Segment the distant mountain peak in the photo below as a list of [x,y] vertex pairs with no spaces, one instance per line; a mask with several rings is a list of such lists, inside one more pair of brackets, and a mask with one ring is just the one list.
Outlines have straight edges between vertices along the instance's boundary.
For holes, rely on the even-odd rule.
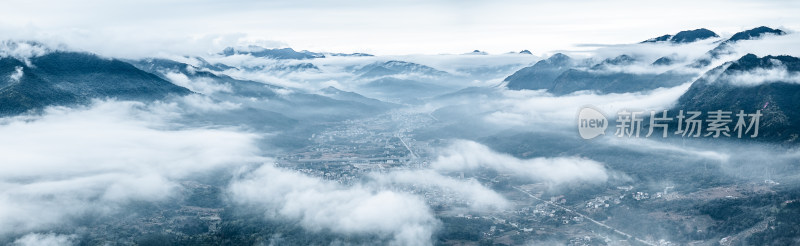
[[592,69],[602,69],[609,65],[614,66],[624,66],[632,64],[637,61],[634,57],[624,54],[613,58],[608,58],[599,63],[592,67]]
[[762,57],[752,54],[747,54],[737,59],[711,69],[698,80],[698,84],[709,83],[729,84],[738,85],[754,85],[769,82],[793,82],[800,71],[800,58],[785,55],[775,56],[769,55]]
[[768,55],[760,58],[758,56],[749,53],[740,58],[727,67],[726,71],[748,71],[759,68],[764,69],[770,69],[778,67],[785,68],[790,71],[795,72],[800,72],[800,58],[785,55],[775,56]]
[[674,43],[689,43],[710,38],[718,37],[720,36],[710,30],[703,28],[699,28],[701,29],[690,30],[678,32],[677,34],[672,37],[670,41]]
[[556,53],[545,59],[538,61],[534,65],[523,68],[517,71],[503,80],[507,82],[506,87],[513,90],[530,89],[530,90],[547,89],[552,88],[554,79],[560,74],[574,66],[573,60],[567,55],[560,53]]
[[784,35],[787,33],[779,29],[773,29],[765,26],[762,26],[739,32],[735,34],[725,42],[736,42],[742,40],[750,40],[760,38],[765,35],[770,35],[768,34],[777,35]]
[[641,42],[642,43],[648,43],[663,42],[670,41],[673,36],[674,35],[668,34],[657,37],[649,39]]
[[240,54],[249,55],[256,57],[260,57],[276,59],[305,59],[324,58],[325,54],[317,53],[305,50],[298,52],[291,48],[278,48],[270,49],[254,45],[250,45],[250,46],[234,48],[235,47],[228,47],[224,49],[221,53],[222,55],[229,56]]
[[353,57],[369,57],[374,56],[374,55],[366,53],[326,53],[327,55],[332,56],[336,56]]
[[545,60],[552,62],[553,63],[562,63],[570,61],[571,59],[570,57],[562,53],[556,53]]
[[698,29],[681,31],[674,35],[669,34],[650,39],[640,43],[646,43],[669,42],[678,44],[689,43],[710,38],[719,37],[716,33],[704,28]]
[[324,88],[321,90],[326,91],[342,91],[337,88],[333,86],[329,86]]
[[479,50],[476,49],[471,52],[467,53],[464,54],[466,55],[486,55],[489,53]]
[[365,65],[357,69],[356,73],[363,77],[379,77],[398,74],[407,74],[412,73],[438,76],[447,74],[446,72],[424,65],[415,63],[397,60],[391,60],[383,62],[377,62]]
[[389,69],[414,70],[428,72],[440,71],[428,66],[416,63],[397,60],[390,60],[383,63],[382,62],[382,67],[389,68]]
[[618,65],[626,65],[631,63],[637,60],[633,57],[626,54],[622,54],[614,58],[610,58],[605,60],[604,62],[609,64]]
[[348,93],[333,86],[329,86],[321,89],[320,88],[320,92],[327,94],[337,95],[343,93]]
[[527,50],[523,50],[519,52],[519,54],[523,54],[532,55],[531,51],[530,51],[526,49]]
[[[718,46],[708,52],[708,55],[713,59],[719,58],[723,55],[730,54],[734,54],[734,49],[733,44],[744,40],[751,40],[763,38],[764,36],[771,35],[784,35],[787,33],[779,29],[773,29],[765,26],[761,26],[755,28],[739,32],[735,34],[728,39],[719,44]],[[704,66],[711,63],[709,59],[701,59],[693,66],[698,67]]]
[[664,56],[654,61],[651,65],[658,66],[664,66],[671,65],[674,63],[674,59],[670,57]]

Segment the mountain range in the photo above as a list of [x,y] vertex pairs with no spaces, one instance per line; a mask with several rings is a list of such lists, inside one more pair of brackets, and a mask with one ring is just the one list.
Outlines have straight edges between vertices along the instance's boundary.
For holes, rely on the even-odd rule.
[[[695,81],[685,94],[680,97],[672,112],[695,110],[704,113],[719,110],[732,112],[733,124],[739,119],[734,115],[743,110],[745,114],[753,114],[759,111],[763,114],[760,119],[760,127],[757,139],[786,143],[796,143],[800,134],[800,112],[796,108],[800,103],[800,58],[789,56],[770,56],[758,57],[752,54],[748,54],[736,60],[729,62],[714,68]],[[781,74],[787,74],[787,76],[769,76],[769,70]],[[745,118],[750,121],[750,116]]]
[[224,49],[221,53],[222,55],[229,56],[242,54],[245,55],[250,55],[256,57],[260,57],[276,59],[305,59],[324,58],[325,56],[324,54],[307,51],[302,51],[298,52],[291,48],[281,48],[269,49],[258,46],[248,46],[243,48],[239,48],[229,47]]
[[[228,102],[240,105],[237,109],[211,117],[196,115],[196,120],[235,125],[237,120],[245,120],[266,129],[287,129],[308,120],[337,120],[373,114],[399,107],[398,103],[421,103],[420,98],[464,98],[486,94],[478,87],[463,85],[454,89],[441,83],[448,81],[459,81],[465,78],[430,66],[402,60],[379,60],[345,68],[358,83],[348,87],[357,91],[345,91],[331,85],[315,92],[235,77],[226,74],[240,68],[195,57],[195,65],[162,58],[127,60],[103,57],[89,53],[50,49],[35,42],[15,43],[5,43],[6,48],[26,45],[43,50],[22,56],[12,52],[4,52],[0,60],[0,116],[10,116],[39,111],[49,106],[69,106],[87,104],[94,99],[110,99],[147,101],[164,100],[195,94],[205,96],[217,102]],[[729,57],[738,42],[788,34],[783,30],[766,27],[758,27],[737,33],[726,39],[714,41],[715,47],[695,61],[672,55],[654,59],[632,54],[621,54],[604,59],[574,58],[562,53],[558,53],[514,72],[504,79],[503,85],[509,90],[544,90],[556,97],[580,91],[591,91],[601,94],[639,92],[691,83],[689,89],[679,99],[673,109],[709,111],[720,110],[752,112],[759,109],[763,113],[762,132],[763,140],[794,143],[799,136],[800,116],[793,106],[800,104],[800,84],[797,77],[800,72],[800,61],[796,57],[781,55],[758,56],[749,54],[715,67],[708,67],[712,60]],[[297,63],[279,63],[280,71],[321,70],[311,59],[324,59],[326,54],[307,51],[296,51],[290,48],[274,49],[250,46],[243,48],[225,48],[219,56],[246,55],[270,59],[310,60]],[[655,43],[667,43],[672,47],[719,37],[715,32],[701,28],[653,38],[636,45],[651,45]],[[370,56],[361,53],[348,54],[328,53],[329,56]],[[252,67],[253,71],[274,71],[264,67]]]
[[706,39],[719,37],[720,36],[710,30],[704,28],[700,28],[700,29],[681,31],[674,35],[668,34],[654,38],[641,42],[642,43],[670,42],[673,43],[689,43],[697,41]]
[[[684,83],[699,75],[695,70],[708,66],[713,59],[718,59],[721,55],[730,53],[731,45],[744,40],[751,40],[763,38],[767,35],[785,35],[784,31],[763,26],[736,33],[707,52],[703,58],[686,65],[684,69],[673,69],[663,72],[632,72],[630,68],[640,63],[647,63],[632,55],[624,54],[597,62],[590,59],[574,59],[562,53],[558,53],[529,67],[524,68],[505,78],[506,87],[513,90],[537,90],[544,89],[556,95],[561,95],[584,90],[594,91],[600,93],[621,93],[655,89],[661,87],[669,87]],[[674,35],[665,35],[641,42],[642,44],[668,42],[677,45],[685,44],[707,39],[720,37],[717,34],[707,29],[702,28],[693,30],[682,31]],[[677,61],[676,57],[665,56],[648,63],[652,66],[670,66],[675,65]],[[657,68],[651,71],[659,71]]]
[[100,57],[89,53],[67,52],[57,51],[40,56],[24,59],[9,57],[0,58],[0,74],[18,74],[7,78],[0,86],[0,115],[14,115],[33,110],[40,110],[47,106],[70,105],[86,103],[95,98],[115,98],[125,100],[152,100],[163,99],[172,95],[186,95],[192,92],[155,75],[141,70],[130,64],[120,60]]

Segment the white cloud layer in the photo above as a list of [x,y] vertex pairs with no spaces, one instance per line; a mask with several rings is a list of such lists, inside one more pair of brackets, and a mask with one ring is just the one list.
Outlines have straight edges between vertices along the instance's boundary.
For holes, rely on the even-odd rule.
[[30,233],[14,241],[12,245],[15,246],[61,246],[74,245],[75,235],[60,235],[52,233],[43,234],[39,233]]
[[22,60],[27,60],[30,58],[40,56],[45,54],[51,50],[42,45],[38,45],[33,43],[25,42],[20,42],[8,40],[0,40],[0,58],[5,57],[13,57]]
[[325,229],[340,233],[365,233],[381,235],[396,245],[429,245],[434,231],[439,223],[423,200],[410,194],[383,190],[376,190],[361,186],[347,187],[277,168],[266,164],[239,179],[234,180],[228,189],[234,202],[246,206],[251,206],[258,211],[263,211],[267,219],[286,219],[299,221],[304,227],[313,230]]
[[22,77],[24,74],[23,68],[18,66],[19,67],[15,67],[15,71],[10,75],[9,74],[9,79],[13,82],[19,82],[19,81]]
[[[0,236],[17,235],[68,224],[71,220],[87,214],[114,215],[128,201],[162,201],[171,197],[181,181],[193,176],[223,169],[230,169],[264,161],[254,143],[258,136],[230,129],[186,128],[173,122],[183,113],[208,110],[227,110],[229,105],[211,101],[202,95],[192,95],[171,103],[153,103],[98,101],[91,106],[74,109],[56,107],[47,109],[42,116],[28,115],[1,119],[0,127],[0,155],[5,156],[0,166],[4,170],[0,175]],[[403,171],[372,175],[370,181],[353,186],[345,186],[268,165],[264,165],[244,176],[233,180],[228,189],[235,204],[250,206],[264,212],[266,219],[287,219],[297,221],[310,230],[327,230],[344,234],[365,234],[378,235],[396,245],[424,245],[432,243],[431,239],[440,224],[424,199],[417,195],[396,191],[398,187],[416,185],[446,192],[466,201],[466,209],[477,211],[508,208],[509,203],[502,196],[473,180],[461,180],[441,175],[434,170]],[[59,242],[72,238],[68,235],[29,234],[17,239],[18,244]]]
[[168,72],[164,74],[171,82],[179,86],[187,88],[192,91],[208,95],[218,92],[231,92],[232,90],[230,85],[226,84],[219,84],[215,82],[211,79],[205,78],[201,78],[191,79],[186,75],[182,73],[174,72]]
[[779,66],[769,69],[757,68],[749,71],[741,72],[737,72],[733,74],[729,74],[723,75],[722,79],[729,82],[734,85],[745,86],[753,86],[768,83],[775,82],[796,83],[800,83],[800,73],[788,71],[785,66],[783,67]]
[[533,91],[527,90],[518,91],[499,89],[502,94],[501,98],[480,98],[476,101],[468,103],[475,106],[477,112],[489,112],[482,118],[488,122],[502,126],[527,127],[531,130],[573,127],[576,120],[577,113],[582,107],[590,105],[601,110],[607,114],[613,114],[622,109],[651,110],[660,110],[667,109],[676,102],[679,97],[691,86],[690,82],[671,88],[660,88],[649,91],[625,93],[598,94],[585,91],[577,92],[562,96],[554,96],[542,90]]
[[594,183],[607,181],[609,177],[608,171],[603,164],[589,159],[574,157],[569,157],[520,159],[507,154],[498,153],[485,146],[475,142],[462,140],[457,140],[450,147],[445,149],[437,159],[430,165],[433,169],[444,171],[465,171],[486,168],[509,174],[532,181],[543,181],[555,185],[577,182],[587,182]]
[[129,201],[156,201],[168,198],[179,181],[188,177],[235,164],[262,161],[258,154],[258,149],[254,147],[255,135],[224,129],[186,129],[174,126],[164,120],[173,116],[141,103],[140,102],[97,102],[90,107],[81,109],[49,108],[43,116],[23,116],[1,119],[0,128],[0,154],[3,158],[0,175],[0,235],[36,230],[66,223],[71,219],[86,213],[102,214],[115,212],[118,206]]
[[479,211],[502,210],[508,208],[510,204],[508,200],[496,192],[484,186],[473,179],[461,180],[443,175],[433,170],[405,170],[381,174],[377,173],[372,176],[380,186],[411,186],[425,190],[426,188],[435,191],[442,198],[451,193],[468,203],[468,209],[475,211]]

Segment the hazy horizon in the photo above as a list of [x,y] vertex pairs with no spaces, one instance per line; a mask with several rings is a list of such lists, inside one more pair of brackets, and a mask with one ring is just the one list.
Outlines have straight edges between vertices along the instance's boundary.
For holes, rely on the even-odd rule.
[[281,47],[324,52],[361,52],[379,55],[432,54],[458,54],[479,50],[494,54],[528,50],[539,56],[562,50],[587,50],[586,44],[628,44],[684,30],[707,28],[723,36],[762,25],[791,30],[800,28],[800,18],[796,14],[800,8],[800,4],[792,1],[726,1],[700,2],[686,1],[642,4],[635,1],[594,2],[590,1],[567,1],[552,3],[509,1],[485,3],[477,1],[396,1],[376,3],[368,1],[281,1],[264,3],[256,1],[229,1],[224,3],[180,1],[115,2],[87,1],[65,3],[58,1],[6,1],[6,7],[0,10],[0,39],[24,39],[63,43],[70,47],[111,56],[151,56],[164,53],[197,55],[220,50],[226,46],[256,44],[270,48]]

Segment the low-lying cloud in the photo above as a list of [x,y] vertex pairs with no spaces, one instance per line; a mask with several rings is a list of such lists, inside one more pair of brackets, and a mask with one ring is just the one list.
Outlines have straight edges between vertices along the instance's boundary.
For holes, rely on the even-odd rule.
[[96,102],[89,107],[74,109],[56,107],[47,109],[42,116],[21,116],[3,119],[0,123],[0,154],[3,158],[0,175],[0,236],[4,236],[68,224],[70,220],[87,213],[98,214],[112,214],[118,211],[119,207],[130,201],[158,201],[169,198],[180,181],[195,175],[237,164],[262,161],[254,142],[258,136],[230,129],[186,128],[172,124],[167,121],[172,116],[162,111],[166,108],[135,102],[109,102]]
[[800,83],[800,73],[788,71],[785,66],[778,66],[770,69],[758,68],[752,70],[723,75],[722,79],[729,82],[734,85],[743,86],[754,86],[766,83],[780,82],[789,83]]
[[186,88],[195,92],[206,94],[212,94],[218,92],[231,92],[232,90],[231,86],[227,84],[219,84],[215,82],[211,79],[205,78],[199,78],[191,79],[186,75],[182,73],[173,72],[169,72],[164,74],[171,82],[175,84]]
[[10,75],[9,74],[9,79],[13,82],[19,82],[19,81],[22,77],[24,74],[23,68],[18,66],[19,67],[15,67],[15,71]]
[[17,59],[22,60],[28,63],[29,59],[35,57],[43,55],[51,51],[50,49],[41,44],[29,42],[15,41],[8,40],[0,41],[0,58],[7,57],[12,57]]
[[395,245],[430,245],[432,235],[439,223],[423,200],[411,194],[385,190],[377,190],[359,185],[348,187],[339,184],[310,177],[298,173],[277,168],[269,164],[265,164],[257,169],[232,182],[229,188],[232,200],[239,205],[248,206],[262,212],[269,219],[286,219],[299,221],[303,227],[313,231],[326,230],[347,234],[376,234],[385,238]]
[[441,198],[452,195],[465,202],[468,210],[477,211],[502,210],[508,208],[510,204],[508,200],[496,192],[484,186],[476,180],[472,179],[462,180],[443,175],[435,170],[425,169],[423,170],[409,170],[397,171],[384,174],[380,173],[375,173],[371,176],[380,186],[411,186],[417,189],[436,192]]
[[14,241],[12,245],[15,246],[58,246],[73,245],[76,237],[75,235],[60,235],[52,233],[48,233],[44,234],[40,233],[30,233]]
[[[181,113],[204,109],[195,105],[217,105],[214,110],[224,110],[225,106],[200,95],[192,95],[171,103],[154,103],[98,101],[89,106],[76,108],[49,107],[42,115],[27,115],[1,119],[0,125],[0,155],[5,156],[0,175],[0,236],[17,237],[15,244],[22,245],[56,242],[73,242],[75,237],[68,235],[30,233],[68,225],[74,220],[86,215],[115,215],[128,203],[137,201],[156,202],[173,198],[183,180],[218,170],[243,168],[269,160],[261,156],[255,142],[260,136],[228,128],[189,128],[176,123]],[[395,245],[429,245],[441,223],[421,195],[400,191],[402,187],[417,186],[423,190],[436,190],[463,200],[462,209],[479,212],[507,208],[510,204],[505,198],[473,179],[465,180],[449,177],[431,169],[377,173],[367,176],[366,182],[347,186],[266,164],[232,180],[227,189],[231,203],[262,211],[266,219],[285,219],[299,222],[304,228],[314,231],[327,230],[345,235],[375,235]]]
[[528,90],[519,91],[500,89],[500,98],[481,99],[476,102],[469,102],[481,111],[488,112],[483,118],[487,122],[502,126],[511,126],[515,127],[526,126],[533,130],[572,127],[576,119],[577,112],[584,106],[591,105],[609,114],[613,114],[622,109],[653,110],[660,110],[667,109],[676,102],[679,97],[690,87],[691,82],[669,88],[660,88],[649,91],[624,93],[599,94],[591,92],[583,91],[561,96],[555,96],[543,90],[532,91]]
[[571,157],[520,159],[510,155],[496,152],[485,146],[472,141],[457,140],[449,147],[442,151],[441,155],[431,165],[432,169],[443,171],[465,171],[483,168],[494,170],[502,173],[506,173],[532,181],[541,181],[556,185],[567,183],[582,182],[598,183],[607,181],[610,175],[602,163],[585,158]]

